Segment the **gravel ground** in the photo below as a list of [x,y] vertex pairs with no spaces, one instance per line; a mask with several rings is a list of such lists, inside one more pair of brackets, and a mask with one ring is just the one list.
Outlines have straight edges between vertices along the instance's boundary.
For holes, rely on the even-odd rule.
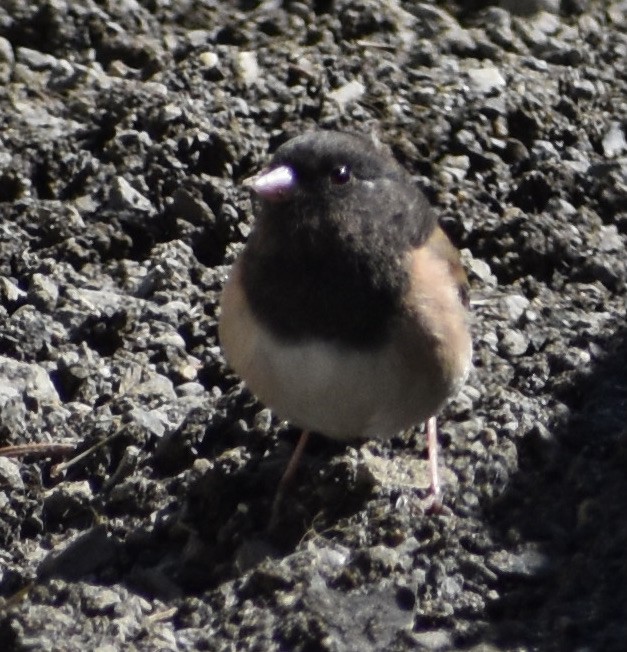
[[[13,650],[403,651],[408,650],[624,650],[627,636],[627,329],[625,325],[627,262],[627,5],[626,1],[442,2],[351,0],[272,1],[168,0],[3,0],[0,9],[0,446],[14,455],[0,456],[0,649]],[[424,436],[419,429],[389,442],[344,448],[321,438],[312,442],[276,532],[265,533],[273,493],[298,434],[259,405],[226,367],[216,337],[217,300],[229,266],[251,230],[249,195],[241,185],[285,139],[315,126],[377,133],[422,186],[463,255],[472,284],[475,354],[470,382],[439,420],[447,517],[423,514],[428,483]]]

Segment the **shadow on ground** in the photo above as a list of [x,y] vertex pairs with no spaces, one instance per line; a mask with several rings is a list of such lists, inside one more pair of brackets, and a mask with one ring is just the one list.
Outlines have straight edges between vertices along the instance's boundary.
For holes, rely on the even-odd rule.
[[519,645],[545,650],[593,649],[598,650],[624,650],[627,637],[627,449],[627,331],[623,326],[607,344],[608,354],[562,399],[571,407],[571,418],[555,432],[550,441],[534,441],[520,450],[520,470],[512,479],[508,491],[487,511],[493,522],[495,540],[502,540],[504,548],[516,549],[521,553],[511,565],[510,582],[500,586],[500,597],[492,607],[490,638],[510,650]]

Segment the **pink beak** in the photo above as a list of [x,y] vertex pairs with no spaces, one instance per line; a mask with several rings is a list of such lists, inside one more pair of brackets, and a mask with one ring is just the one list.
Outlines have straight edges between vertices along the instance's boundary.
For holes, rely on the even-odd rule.
[[284,165],[268,170],[263,170],[258,174],[244,181],[243,185],[250,187],[252,191],[262,199],[270,201],[280,201],[290,194],[294,189],[296,181],[296,177],[292,168]]

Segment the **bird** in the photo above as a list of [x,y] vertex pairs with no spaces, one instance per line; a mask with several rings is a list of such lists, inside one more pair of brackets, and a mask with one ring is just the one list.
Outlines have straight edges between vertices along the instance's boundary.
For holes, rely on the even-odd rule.
[[435,510],[443,506],[438,469],[436,416],[447,400],[461,389],[471,369],[472,347],[469,322],[469,287],[459,253],[440,226],[430,203],[387,146],[371,135],[317,129],[298,135],[278,147],[266,168],[243,183],[250,189],[255,220],[247,242],[231,269],[221,295],[218,333],[226,361],[257,398],[281,418],[303,432],[281,481],[273,505],[273,522],[311,431],[345,442],[390,438],[420,423],[426,423],[432,504]]

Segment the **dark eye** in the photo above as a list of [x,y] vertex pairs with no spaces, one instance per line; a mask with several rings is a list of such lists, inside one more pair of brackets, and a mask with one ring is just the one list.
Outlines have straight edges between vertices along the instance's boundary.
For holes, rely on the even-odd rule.
[[330,179],[333,184],[340,185],[346,184],[351,178],[351,172],[350,168],[346,165],[341,165],[333,169],[330,174]]

